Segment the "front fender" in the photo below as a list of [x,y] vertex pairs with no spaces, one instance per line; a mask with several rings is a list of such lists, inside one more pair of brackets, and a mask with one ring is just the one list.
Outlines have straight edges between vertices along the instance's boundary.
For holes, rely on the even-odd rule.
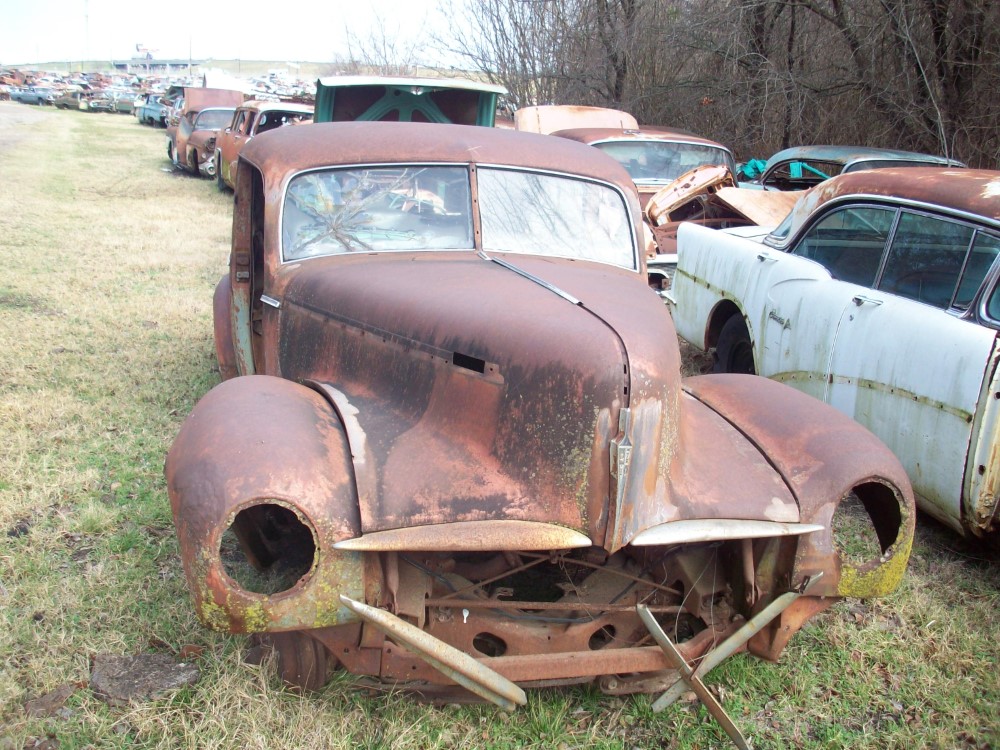
[[[343,427],[328,403],[315,391],[287,380],[266,376],[244,376],[223,382],[201,399],[184,423],[167,456],[165,472],[185,573],[201,620],[213,629],[235,632],[277,631],[332,626],[357,618],[340,604],[339,594],[363,598],[362,565],[359,553],[334,551],[336,542],[360,535],[360,519],[351,459]],[[220,552],[224,533],[232,527],[250,562],[272,561],[274,566],[294,559],[302,573],[292,585],[275,593],[253,593],[231,577]],[[279,520],[254,536],[245,529],[269,514]],[[295,527],[287,548],[281,546],[281,528]]]
[[[785,480],[799,504],[800,522],[822,524],[825,530],[804,536],[797,550],[792,578],[793,582],[822,571],[824,576],[810,592],[817,596],[881,596],[894,590],[900,583],[911,551],[915,522],[915,509],[912,488],[904,469],[888,448],[864,427],[824,403],[775,381],[748,375],[710,375],[685,379],[684,389],[737,427],[771,462]],[[835,509],[854,491],[869,513],[883,551],[880,557],[857,564],[842,559],[834,544],[832,522]]]

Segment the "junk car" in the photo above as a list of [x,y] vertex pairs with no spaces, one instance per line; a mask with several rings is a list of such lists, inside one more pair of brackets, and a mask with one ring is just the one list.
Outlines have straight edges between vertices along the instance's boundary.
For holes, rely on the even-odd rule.
[[678,268],[671,296],[675,324],[680,335],[700,349],[716,349],[716,372],[759,373],[823,400],[870,428],[897,454],[911,477],[920,508],[958,531],[978,537],[998,530],[1000,389],[998,334],[1000,319],[1000,172],[906,167],[840,175],[804,194],[778,229],[757,229],[755,237],[739,236],[741,230],[712,232],[684,224],[680,230]]
[[170,101],[163,95],[152,93],[142,95],[136,101],[134,113],[140,124],[147,124],[154,127],[158,126],[166,127],[170,108]]
[[[594,149],[565,139],[471,126],[367,121],[284,128],[255,137],[242,151],[237,172],[230,268],[214,295],[216,350],[224,380],[197,403],[170,449],[165,470],[187,580],[202,622],[219,631],[262,634],[274,645],[283,679],[306,689],[324,684],[333,666],[440,701],[476,696],[509,708],[525,702],[523,687],[594,682],[610,695],[665,690],[701,656],[714,663],[746,645],[756,655],[773,660],[807,619],[840,597],[881,595],[898,585],[910,551],[914,517],[911,488],[899,462],[871,433],[828,406],[765,378],[725,375],[681,379],[679,348],[666,307],[646,285],[639,204],[631,177],[616,161]],[[834,543],[844,506],[858,506],[877,542],[867,556],[842,553]]]
[[174,165],[196,175],[215,176],[215,146],[218,132],[232,122],[235,107],[209,107],[198,111],[189,111],[181,117],[176,128],[168,128],[167,152]]
[[[650,285],[658,289],[668,289],[676,263],[676,230],[680,219],[699,221],[717,226],[729,226],[734,223],[730,212],[720,213],[707,210],[707,199],[722,187],[736,185],[735,160],[730,150],[721,144],[681,130],[648,127],[638,128],[578,127],[555,131],[551,135],[578,141],[592,146],[615,158],[630,174],[639,192],[641,206],[655,243],[647,251],[647,267]],[[676,197],[682,185],[684,197],[681,209]]]
[[839,174],[871,169],[891,167],[964,167],[962,163],[956,160],[936,155],[892,149],[850,146],[815,145],[793,147],[777,152],[768,159],[764,166],[760,178],[754,183],[767,190],[804,190]]
[[459,78],[434,78],[375,76],[343,76],[339,75],[317,79],[314,118],[315,123],[350,121],[398,121],[476,125],[491,127],[495,124],[498,97],[506,93],[506,89],[501,86]]
[[233,188],[235,183],[235,174],[238,157],[243,147],[257,134],[291,124],[298,124],[311,121],[314,108],[310,105],[280,102],[250,100],[236,108],[231,123],[218,133],[215,142],[214,167],[217,183],[220,189]]

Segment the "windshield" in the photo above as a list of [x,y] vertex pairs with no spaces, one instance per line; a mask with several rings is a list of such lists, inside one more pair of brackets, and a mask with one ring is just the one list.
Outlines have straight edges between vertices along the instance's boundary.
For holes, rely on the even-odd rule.
[[234,109],[214,109],[210,110],[206,110],[200,113],[195,124],[195,129],[218,129],[223,128],[229,125],[233,117]]
[[628,210],[620,194],[608,186],[562,176],[508,170],[479,168],[478,177],[483,249],[487,251],[507,252],[589,260],[613,264],[632,269],[636,267]]
[[630,140],[628,141],[612,141],[593,144],[598,148],[614,158],[627,170],[633,181],[640,182],[660,181],[668,183],[694,168],[709,165],[719,165],[732,168],[732,160],[725,149],[699,144]]
[[443,167],[409,166],[332,170],[308,173],[295,177],[289,185],[284,202],[282,224],[283,259],[287,260],[349,252],[366,252],[388,250],[473,249],[469,173],[466,167]]
[[[465,166],[410,166],[335,169],[309,172],[294,177],[287,188],[282,210],[282,256],[285,261],[351,252],[445,250],[474,250],[469,167]],[[477,172],[483,250],[600,261],[633,269],[637,268],[628,207],[619,192],[608,186],[559,175],[480,167]]]

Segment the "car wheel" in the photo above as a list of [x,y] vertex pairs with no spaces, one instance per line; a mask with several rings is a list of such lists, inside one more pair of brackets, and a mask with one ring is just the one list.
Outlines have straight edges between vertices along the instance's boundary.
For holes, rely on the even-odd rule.
[[275,650],[279,674],[282,680],[291,687],[303,691],[312,691],[320,689],[327,682],[331,664],[327,650],[320,642],[300,631],[270,633],[267,638]]
[[740,314],[735,314],[726,321],[720,333],[716,349],[716,361],[714,367],[714,373],[729,373],[756,374],[751,338],[745,322]]

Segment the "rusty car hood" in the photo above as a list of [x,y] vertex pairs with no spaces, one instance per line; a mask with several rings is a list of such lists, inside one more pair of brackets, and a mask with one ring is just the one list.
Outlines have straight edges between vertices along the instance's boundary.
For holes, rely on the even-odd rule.
[[[654,293],[637,293],[635,273],[600,264],[508,254],[502,260],[557,288],[564,295],[474,253],[363,254],[314,259],[286,268],[284,289],[264,291],[280,300],[280,376],[312,383],[337,409],[345,423],[355,463],[363,534],[419,526],[493,520],[542,522],[578,530],[596,543],[615,550],[645,528],[683,518],[765,518],[776,496],[795,507],[778,475],[749,469],[738,506],[732,499],[709,501],[707,515],[702,498],[689,498],[687,474],[707,467],[675,456],[684,418],[708,441],[724,452],[739,477],[741,464],[762,463],[734,428],[681,396],[678,348],[667,312]],[[420,319],[413,316],[417,299],[437,301]],[[613,477],[615,454],[625,457]],[[616,454],[620,441],[628,452]]]

